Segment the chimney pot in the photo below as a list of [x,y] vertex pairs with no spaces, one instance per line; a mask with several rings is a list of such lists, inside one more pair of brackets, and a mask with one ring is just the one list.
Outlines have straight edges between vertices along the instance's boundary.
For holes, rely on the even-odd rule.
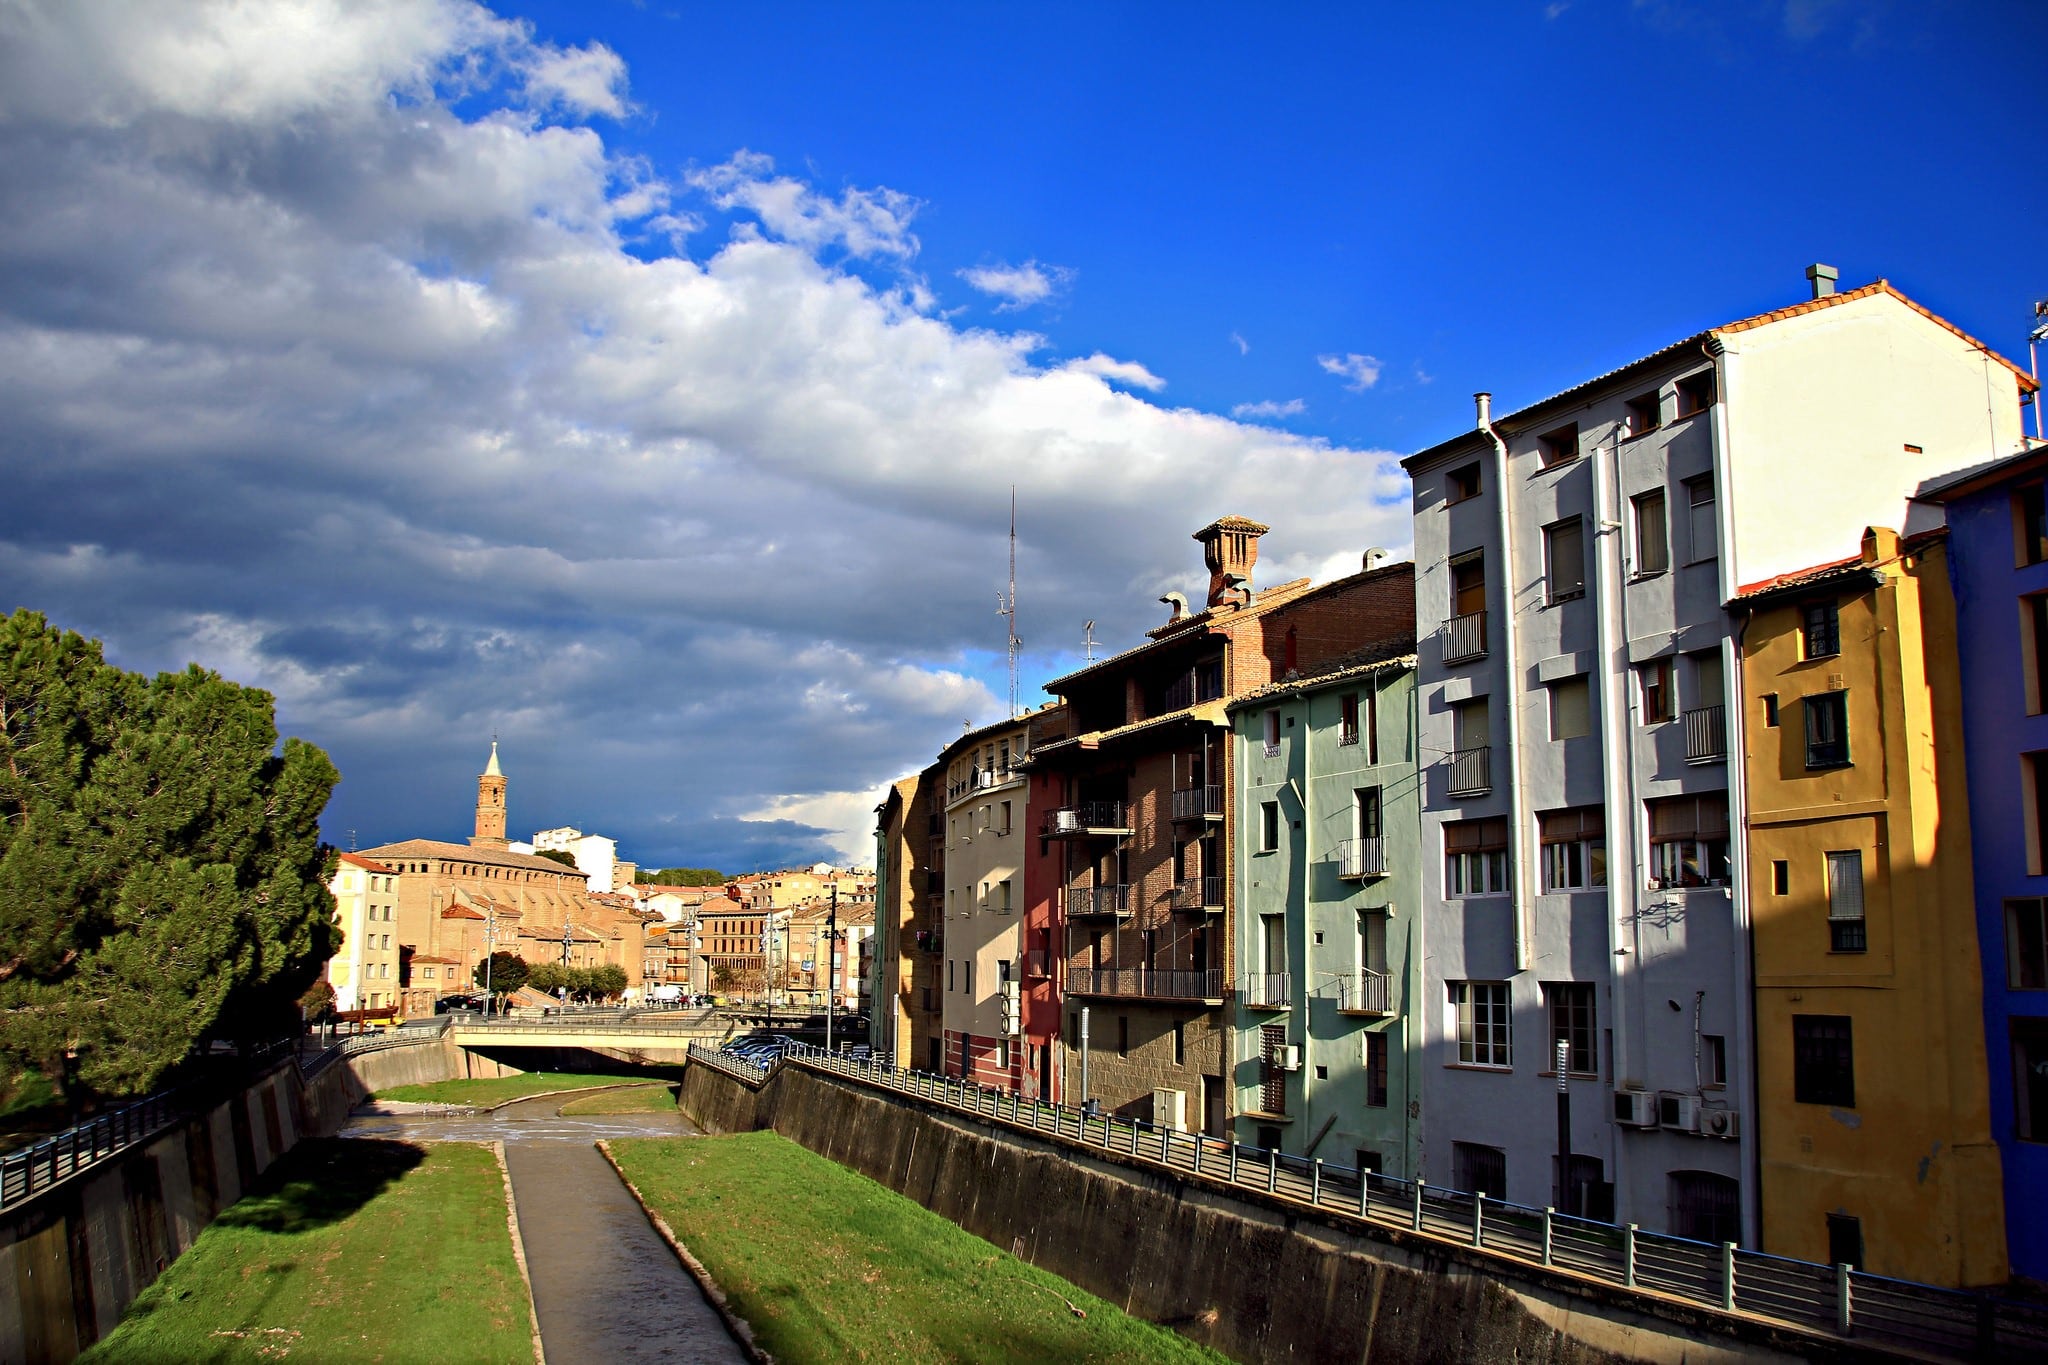
[[1829,265],[1817,263],[1806,268],[1805,275],[1812,285],[1812,297],[1816,299],[1832,295],[1836,292],[1836,283],[1839,277],[1839,273],[1836,268]]
[[1482,391],[1474,394],[1477,417],[1477,425],[1482,428],[1490,426],[1490,392]]

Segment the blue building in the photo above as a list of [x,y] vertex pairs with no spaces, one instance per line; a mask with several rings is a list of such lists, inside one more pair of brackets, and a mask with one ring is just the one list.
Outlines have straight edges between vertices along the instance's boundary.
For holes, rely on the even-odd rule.
[[2010,1266],[2015,1275],[2048,1281],[2048,1081],[2048,446],[2037,445],[2021,454],[1938,481],[1920,495],[1946,507],[1956,596],[1978,936],[1983,958],[1992,1129],[2001,1147]]

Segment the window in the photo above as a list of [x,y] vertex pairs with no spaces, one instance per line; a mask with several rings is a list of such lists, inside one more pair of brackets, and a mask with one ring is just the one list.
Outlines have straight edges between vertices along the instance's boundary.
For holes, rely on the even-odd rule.
[[1546,1068],[1554,1068],[1559,1042],[1568,1047],[1568,1071],[1575,1075],[1597,1075],[1597,1062],[1595,1044],[1595,988],[1592,983],[1560,982],[1543,984],[1543,989],[1550,1026],[1550,1049],[1546,1057]]
[[1363,1175],[1367,1173],[1378,1174],[1383,1170],[1383,1157],[1381,1153],[1372,1149],[1361,1148],[1355,1150],[1356,1169]]
[[2036,1142],[2048,1142],[2048,1019],[2037,1017],[2012,1017],[2010,1024],[2014,1080],[2015,1134],[2021,1139]]
[[1508,894],[1507,848],[1507,821],[1503,818],[1445,822],[1443,826],[1446,855],[1444,895],[1451,898]]
[[2008,900],[2005,904],[2007,974],[2009,988],[2017,990],[2048,990],[2048,901],[2039,898]]
[[1355,837],[1364,840],[1378,840],[1382,834],[1382,807],[1381,788],[1375,787],[1354,789],[1354,821]]
[[1795,1101],[1846,1108],[1855,1107],[1851,1019],[1847,1016],[1821,1015],[1793,1015]]
[[1763,694],[1761,699],[1762,703],[1764,726],[1771,728],[1779,727],[1779,699],[1776,693]]
[[1504,1150],[1498,1147],[1453,1141],[1453,1183],[1456,1188],[1476,1194],[1483,1194],[1490,1199],[1504,1200],[1506,1196],[1506,1162]]
[[1263,716],[1264,751],[1266,757],[1276,757],[1280,750],[1280,714],[1278,709],[1268,709]]
[[1367,763],[1377,765],[1380,760],[1378,738],[1377,711],[1377,688],[1374,684],[1365,694],[1366,709],[1365,722],[1365,732],[1367,751]]
[[1177,1020],[1173,1023],[1172,1042],[1173,1064],[1178,1065],[1184,1065],[1186,1060],[1185,1049],[1185,1022]]
[[2022,772],[2021,802],[2023,827],[2027,839],[2026,860],[2028,876],[2039,876],[2048,871],[2048,752],[2021,754]]
[[1590,685],[1585,675],[1578,675],[1548,684],[1551,740],[1564,740],[1585,737],[1591,733]]
[[956,989],[955,980],[955,962],[949,959],[947,962],[947,990],[950,992]]
[[1660,424],[1660,403],[1658,393],[1652,392],[1627,401],[1626,406],[1627,415],[1626,424],[1628,437],[1632,438],[1646,434],[1657,429]]
[[1637,667],[1641,706],[1641,721],[1645,725],[1667,722],[1674,718],[1675,706],[1672,683],[1672,662],[1668,657],[1652,660]]
[[1781,897],[1789,895],[1789,860],[1779,859],[1772,862],[1772,877],[1773,895]]
[[1710,369],[1679,380],[1676,385],[1676,418],[1681,420],[1706,411],[1715,402],[1715,374]]
[[1279,847],[1280,835],[1279,807],[1277,801],[1266,801],[1261,804],[1261,837],[1260,850],[1264,852],[1276,851]]
[[1698,1171],[1671,1171],[1668,1176],[1668,1227],[1672,1235],[1715,1244],[1740,1241],[1739,1183],[1734,1179],[1717,1173]]
[[1453,1035],[1457,1038],[1459,1064],[1503,1068],[1510,1066],[1510,988],[1507,982],[1456,981],[1447,983],[1448,1000]]
[[1636,563],[1633,570],[1637,577],[1664,573],[1670,565],[1670,553],[1665,492],[1661,488],[1637,495],[1633,500]]
[[1805,604],[1802,615],[1802,638],[1803,658],[1810,659],[1833,656],[1840,654],[1838,606],[1833,599]]
[[1701,1044],[1701,1082],[1704,1087],[1721,1088],[1726,1087],[1727,1075],[1725,1035],[1701,1034],[1700,1038]]
[[1596,805],[1538,813],[1538,820],[1542,854],[1544,892],[1575,890],[1606,885],[1606,859],[1604,843],[1604,809]]
[[1013,909],[1013,883],[1011,878],[1005,878],[998,885],[998,913],[1009,915]]
[[1660,798],[1646,801],[1651,839],[1651,882],[1654,887],[1666,889],[1727,884],[1729,864],[1729,822],[1725,791],[1705,796]]
[[1478,496],[1481,490],[1481,467],[1477,462],[1448,471],[1446,478],[1446,503],[1457,503]]
[[1358,693],[1348,693],[1340,697],[1340,721],[1338,741],[1340,745],[1357,745],[1359,738],[1359,728],[1360,712]]
[[1364,1068],[1367,1089],[1365,1103],[1367,1107],[1384,1108],[1388,1102],[1387,1078],[1388,1074],[1388,1050],[1386,1033],[1369,1032],[1364,1035]]
[[1858,1271],[1864,1266],[1864,1249],[1859,1217],[1840,1213],[1825,1214],[1828,1245],[1828,1264],[1832,1266],[1847,1266]]
[[1000,821],[998,833],[1006,835],[1012,831],[1012,802],[1005,800],[1000,805]]
[[2015,538],[2018,552],[2018,562],[2021,566],[2039,564],[2048,560],[2048,487],[2037,484],[2017,491],[2013,497]]
[[1451,561],[1452,615],[1456,617],[1473,615],[1485,611],[1485,588],[1483,552],[1473,550]]
[[1579,454],[1579,427],[1575,424],[1569,424],[1539,437],[1541,466],[1547,469],[1574,460]]
[[2021,598],[2021,640],[2024,675],[2024,703],[2028,714],[2037,715],[2048,711],[2048,595],[2038,594]]
[[1586,576],[1583,542],[1583,522],[1579,517],[1554,524],[1544,530],[1544,539],[1548,585],[1548,602],[1553,603],[1584,597]]
[[1841,953],[1858,953],[1866,951],[1867,941],[1864,914],[1862,855],[1860,850],[1826,852],[1828,890],[1830,943],[1831,951]]
[[1127,1057],[1129,1053],[1130,1035],[1129,1020],[1128,1016],[1118,1016],[1118,1033],[1117,1052],[1119,1057]]
[[1688,501],[1688,544],[1689,562],[1698,563],[1716,558],[1718,550],[1714,486],[1711,477],[1699,477],[1685,483]]
[[1846,766],[1851,763],[1847,733],[1846,692],[1834,691],[1804,698],[1807,753],[1805,766],[1810,770]]

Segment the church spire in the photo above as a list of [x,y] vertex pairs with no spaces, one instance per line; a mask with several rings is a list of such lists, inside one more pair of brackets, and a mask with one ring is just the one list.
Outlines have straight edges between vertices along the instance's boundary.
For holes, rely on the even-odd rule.
[[479,779],[475,819],[475,832],[469,842],[475,847],[503,850],[507,847],[506,781],[499,763],[497,743],[494,737],[487,767]]

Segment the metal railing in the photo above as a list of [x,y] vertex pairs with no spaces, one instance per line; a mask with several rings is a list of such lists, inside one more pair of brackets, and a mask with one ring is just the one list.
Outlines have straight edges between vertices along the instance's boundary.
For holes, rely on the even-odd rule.
[[1046,811],[1040,833],[1045,837],[1070,837],[1092,832],[1127,832],[1124,803],[1120,801],[1090,801]]
[[1481,658],[1487,654],[1486,626],[1487,612],[1481,611],[1453,616],[1448,621],[1444,649],[1444,662],[1448,664]]
[[1726,756],[1725,707],[1719,704],[1687,710],[1683,716],[1685,743],[1685,758],[1688,763],[1700,763],[1721,760]]
[[1128,916],[1131,912],[1131,888],[1127,883],[1098,886],[1069,886],[1065,888],[1066,911],[1069,917]]
[[[2021,1364],[2048,1358],[2048,1306],[1885,1278],[1842,1265],[1831,1267],[1564,1214],[1220,1139],[1031,1098],[1017,1092],[796,1045],[779,1061],[898,1093],[1025,1132],[1054,1138],[1244,1192],[1312,1207],[1339,1224],[1398,1229],[1501,1259],[1504,1269],[1532,1264],[1714,1313],[1764,1319],[1804,1331],[1913,1350],[1940,1360]],[[694,1044],[690,1058],[752,1081],[768,1073]]]
[[1217,969],[1073,968],[1068,971],[1067,989],[1069,994],[1191,1000],[1221,1000],[1223,992],[1223,973]]
[[1238,989],[1240,1001],[1245,1007],[1255,1009],[1282,1009],[1291,1006],[1291,974],[1284,972],[1249,973],[1241,979]]
[[1481,795],[1491,791],[1490,768],[1490,746],[1454,749],[1450,756],[1450,782],[1448,794],[1452,796]]
[[1176,821],[1192,821],[1223,815],[1223,790],[1220,783],[1175,790],[1172,794],[1172,818]]
[[1190,877],[1172,887],[1169,896],[1171,908],[1176,911],[1191,911],[1220,910],[1223,905],[1223,879],[1219,876]]
[[1341,840],[1337,847],[1338,874],[1343,879],[1385,875],[1387,870],[1384,836]]
[[1358,1013],[1388,1014],[1392,1012],[1390,981],[1388,974],[1361,968],[1357,973],[1347,975],[1340,980],[1340,1010]]

